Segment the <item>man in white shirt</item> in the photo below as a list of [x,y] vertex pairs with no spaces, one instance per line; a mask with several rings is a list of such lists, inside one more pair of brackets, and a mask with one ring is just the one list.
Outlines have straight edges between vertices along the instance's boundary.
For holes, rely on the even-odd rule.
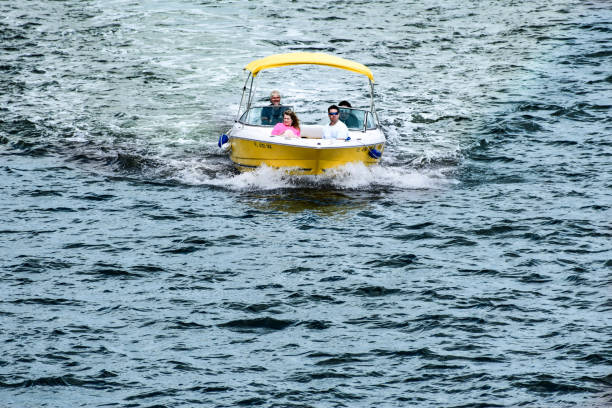
[[323,139],[346,139],[348,136],[348,130],[346,126],[343,122],[339,120],[339,107],[336,105],[331,105],[328,109],[328,115],[330,123],[323,127]]

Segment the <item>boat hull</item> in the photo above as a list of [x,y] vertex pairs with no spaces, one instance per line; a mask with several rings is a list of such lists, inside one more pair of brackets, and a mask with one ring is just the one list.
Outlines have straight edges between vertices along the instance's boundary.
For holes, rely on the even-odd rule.
[[[250,170],[264,165],[275,168],[286,168],[290,173],[299,174],[321,174],[332,169],[351,163],[361,163],[365,165],[374,165],[380,161],[380,156],[384,150],[384,136],[376,134],[367,135],[363,132],[353,132],[349,141],[339,140],[307,139],[288,138],[281,136],[270,136],[258,129],[251,129],[250,133],[244,126],[240,131],[230,133],[229,141],[231,150],[230,157],[239,170]],[[372,154],[373,149],[379,155]]]

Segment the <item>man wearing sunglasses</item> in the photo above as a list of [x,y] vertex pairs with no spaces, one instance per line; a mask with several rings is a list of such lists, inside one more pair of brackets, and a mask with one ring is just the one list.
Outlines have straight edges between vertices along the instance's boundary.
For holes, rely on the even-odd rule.
[[348,136],[348,130],[346,126],[343,122],[339,120],[339,107],[336,105],[332,105],[328,107],[328,117],[331,122],[323,127],[323,139],[346,139]]

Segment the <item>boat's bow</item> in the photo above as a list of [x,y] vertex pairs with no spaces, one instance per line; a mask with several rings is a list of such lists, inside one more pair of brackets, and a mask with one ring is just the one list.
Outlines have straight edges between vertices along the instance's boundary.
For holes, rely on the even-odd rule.
[[[384,149],[385,139],[381,132],[377,130],[368,132],[350,131],[346,140],[311,138],[298,138],[282,136],[271,136],[267,128],[246,125],[237,123],[230,132],[229,143],[231,147],[230,159],[241,169],[250,169],[265,165],[276,168],[286,168],[301,174],[321,174],[328,170],[351,163],[361,163],[369,165],[378,163]],[[306,136],[321,133],[322,126],[312,125],[303,128],[303,132]]]

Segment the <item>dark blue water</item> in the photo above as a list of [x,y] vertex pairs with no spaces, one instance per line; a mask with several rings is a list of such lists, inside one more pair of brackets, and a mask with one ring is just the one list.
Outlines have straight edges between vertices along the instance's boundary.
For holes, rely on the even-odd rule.
[[[8,407],[249,407],[603,407],[612,405],[612,9],[607,1],[529,2],[309,2],[83,1],[0,2],[0,360],[0,405]],[[332,177],[293,177],[269,168],[239,175],[216,145],[218,135],[231,126],[240,98],[244,64],[268,54],[304,50],[332,53],[364,63],[375,73],[378,111],[389,141],[380,167],[348,167]],[[306,69],[296,78],[309,80],[304,89],[320,89],[355,100],[362,94],[345,72],[331,69],[322,76]],[[302,91],[289,72],[278,70],[276,81],[285,101],[298,107],[320,102],[322,112],[331,101]]]

